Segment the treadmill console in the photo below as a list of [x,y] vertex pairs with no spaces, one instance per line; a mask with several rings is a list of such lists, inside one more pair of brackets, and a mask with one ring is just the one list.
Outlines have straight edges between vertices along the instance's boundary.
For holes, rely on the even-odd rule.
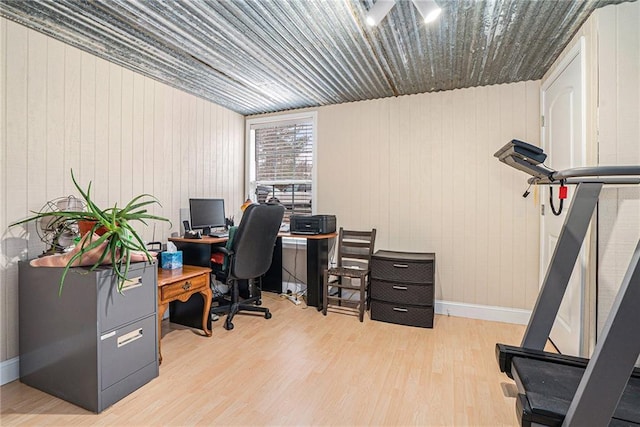
[[494,157],[514,168],[522,171],[537,178],[549,178],[554,171],[541,164],[546,160],[547,156],[542,149],[538,147],[519,140],[513,139],[494,154]]

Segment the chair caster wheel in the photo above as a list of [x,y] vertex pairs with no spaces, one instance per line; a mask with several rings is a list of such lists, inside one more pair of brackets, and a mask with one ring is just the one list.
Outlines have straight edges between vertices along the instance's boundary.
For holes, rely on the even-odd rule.
[[272,315],[270,312],[266,312],[264,317],[266,318],[264,319],[269,319],[273,316]]
[[262,301],[261,300],[257,300],[255,303],[255,305],[259,306],[262,305]]
[[234,327],[233,323],[229,322],[226,322],[224,328],[227,330],[232,330]]

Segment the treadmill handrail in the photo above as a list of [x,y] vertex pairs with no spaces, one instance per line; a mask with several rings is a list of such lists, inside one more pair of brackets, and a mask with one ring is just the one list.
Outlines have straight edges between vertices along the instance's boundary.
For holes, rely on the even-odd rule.
[[555,183],[561,180],[565,180],[570,184],[577,184],[583,182],[601,182],[607,184],[636,184],[640,183],[640,165],[617,165],[611,166],[577,167],[553,172],[547,176],[534,176],[527,181],[531,184],[550,184]]

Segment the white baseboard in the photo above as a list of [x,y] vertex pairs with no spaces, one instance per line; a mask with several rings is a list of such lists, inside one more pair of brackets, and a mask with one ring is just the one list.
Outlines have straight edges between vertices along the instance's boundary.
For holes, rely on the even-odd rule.
[[0,362],[0,385],[3,385],[18,379],[19,377],[19,356],[5,361]]
[[531,310],[515,309],[502,307],[471,304],[446,301],[440,301],[436,300],[434,309],[436,314],[485,320],[527,325],[531,314]]

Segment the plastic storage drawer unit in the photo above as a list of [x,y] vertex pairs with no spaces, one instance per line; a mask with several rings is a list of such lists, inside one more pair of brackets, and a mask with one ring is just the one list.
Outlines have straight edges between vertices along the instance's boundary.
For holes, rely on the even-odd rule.
[[371,319],[387,322],[420,327],[433,328],[434,302],[435,253],[425,253],[399,252],[381,250],[374,254],[371,261],[370,312]]

